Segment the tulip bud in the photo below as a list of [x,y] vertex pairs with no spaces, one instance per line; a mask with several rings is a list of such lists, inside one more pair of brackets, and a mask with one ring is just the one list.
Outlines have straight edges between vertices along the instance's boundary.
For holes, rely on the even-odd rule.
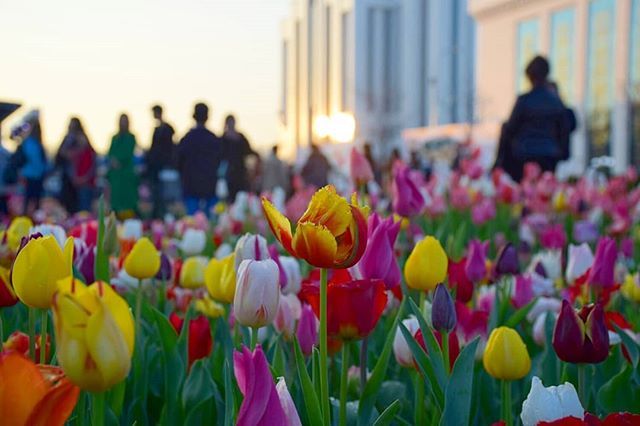
[[599,363],[605,360],[609,353],[609,336],[604,319],[603,307],[599,304],[584,305],[579,312],[575,311],[567,300],[563,300],[562,307],[554,329],[553,340],[553,347],[558,357],[565,362],[578,363]]
[[217,318],[224,315],[225,311],[224,307],[209,297],[204,297],[195,301],[194,306],[196,311],[201,313],[206,316],[212,318]]
[[302,307],[299,321],[296,332],[296,336],[298,340],[302,351],[305,356],[310,356],[312,353],[314,345],[317,345],[318,335],[318,325],[317,320],[310,305],[304,304]]
[[433,328],[441,332],[450,332],[455,328],[457,321],[455,307],[452,299],[447,287],[443,284],[438,284],[434,293],[431,316]]
[[160,267],[155,277],[157,279],[163,281],[171,281],[173,269],[171,259],[164,253],[160,253]]
[[589,276],[588,281],[590,285],[605,288],[610,288],[615,284],[614,273],[617,255],[616,241],[608,237],[603,237],[598,242],[594,259]]
[[300,317],[302,308],[300,301],[296,295],[291,294],[287,295],[281,295],[277,314],[273,325],[277,332],[282,333],[285,340],[290,340],[294,333],[296,323]]
[[143,237],[136,242],[131,251],[127,256],[124,263],[124,270],[131,276],[138,279],[145,279],[154,277],[160,268],[160,256],[155,247],[149,239],[145,237]]
[[205,248],[206,244],[206,233],[201,230],[192,228],[188,228],[183,235],[182,239],[179,246],[184,256],[193,256],[201,254]]
[[[204,316],[199,316],[189,321],[188,340],[188,369],[196,360],[208,357],[212,350],[213,344],[209,320]],[[180,334],[183,327],[184,319],[180,317],[174,312],[170,315],[169,320],[176,332]]]
[[428,291],[434,289],[436,285],[443,282],[446,277],[448,265],[448,259],[446,254],[439,241],[431,236],[427,236],[418,242],[409,256],[406,262],[404,270],[405,279],[408,286],[413,289],[424,291]]
[[534,376],[529,394],[522,405],[522,411],[520,416],[523,426],[535,426],[542,422],[554,422],[566,417],[573,417],[583,420],[585,411],[581,404],[575,388],[572,383],[566,382],[562,385],[556,386],[545,387],[537,376]]
[[396,168],[393,173],[392,190],[392,202],[394,212],[404,217],[409,217],[414,216],[420,213],[424,207],[425,203],[424,198],[410,175],[411,171],[407,166]]
[[372,279],[380,279],[384,281],[387,289],[391,289],[400,284],[401,274],[398,264],[397,258],[394,252],[394,246],[402,222],[389,218],[383,220],[375,213],[368,218],[368,239],[367,246],[358,266],[363,278]]
[[278,309],[280,293],[278,265],[271,259],[261,260],[243,260],[238,269],[236,289],[234,300],[234,314],[237,321],[242,325],[254,328],[262,327],[271,323],[274,319]]
[[238,271],[239,266],[242,262],[242,261],[247,259],[260,260],[270,259],[267,242],[265,238],[260,235],[245,233],[237,242],[235,248],[235,270]]
[[492,331],[488,340],[483,356],[483,365],[488,374],[497,379],[506,380],[515,380],[520,379],[527,375],[531,367],[531,361],[526,346],[517,331],[511,328],[502,326],[497,328]]
[[[395,334],[393,344],[394,355],[399,365],[410,368],[413,367],[414,363],[413,355],[405,338],[399,326]],[[408,330],[412,336],[419,330],[419,324],[417,318],[413,315],[408,318],[403,320],[402,323]]]
[[465,272],[467,276],[472,282],[477,283],[483,280],[487,274],[486,268],[487,252],[489,247],[487,242],[482,242],[478,240],[471,240],[469,247],[469,251],[465,266]]
[[517,250],[515,248],[511,243],[508,243],[504,246],[503,246],[499,253],[496,261],[495,270],[497,277],[508,274],[515,275],[519,273],[519,266]]
[[234,298],[236,287],[236,272],[234,268],[234,255],[231,254],[220,260],[212,258],[206,268],[205,273],[205,282],[208,292],[214,300],[224,303],[232,303]]
[[185,288],[194,289],[204,286],[205,282],[205,268],[208,266],[205,258],[198,256],[190,257],[185,260],[180,271],[180,286]]

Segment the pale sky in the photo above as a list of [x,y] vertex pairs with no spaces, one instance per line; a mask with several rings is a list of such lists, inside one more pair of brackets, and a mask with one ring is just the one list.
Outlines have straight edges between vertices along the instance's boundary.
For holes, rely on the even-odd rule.
[[16,101],[25,105],[2,126],[5,136],[14,121],[33,107],[40,107],[46,147],[50,150],[56,149],[64,135],[70,115],[79,115],[94,145],[101,153],[106,150],[121,111],[129,113],[133,130],[141,147],[149,146],[153,124],[150,108],[156,102],[163,103],[167,120],[173,124],[180,137],[190,127],[193,103],[206,101],[211,109],[209,125],[217,134],[221,132],[224,116],[229,112],[236,113],[239,127],[254,145],[271,146],[277,139],[281,59],[280,22],[288,13],[289,0],[114,0],[104,1],[82,0],[0,0],[0,100]]

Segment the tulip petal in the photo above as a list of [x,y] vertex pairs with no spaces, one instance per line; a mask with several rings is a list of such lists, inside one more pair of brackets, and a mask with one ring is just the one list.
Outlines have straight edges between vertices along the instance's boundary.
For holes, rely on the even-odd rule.
[[330,268],[334,266],[337,250],[337,243],[335,238],[327,228],[321,225],[316,225],[310,222],[307,222],[299,224],[293,239],[293,247],[298,256],[304,259],[314,266],[322,268]]
[[109,312],[123,336],[129,350],[130,356],[133,354],[134,346],[135,325],[131,310],[128,304],[120,295],[116,293],[110,285],[103,282],[99,281],[90,286],[90,291],[94,292],[95,295],[100,298]]
[[34,408],[50,388],[35,364],[22,355],[16,352],[0,353],[0,418],[5,425],[24,425]]
[[[43,240],[48,237],[38,239],[29,241],[19,252],[13,264],[11,275],[12,282],[15,292],[22,302],[32,307],[45,309],[50,306],[52,297],[57,287],[47,285],[51,277],[49,268],[51,267],[49,260],[49,255],[43,246],[38,240]],[[57,250],[60,250],[53,237],[49,237],[56,246]]]
[[270,201],[263,197],[262,200],[263,211],[266,218],[272,231],[278,240],[289,253],[295,256],[295,252],[292,247],[292,237],[291,225],[288,219],[281,213],[280,213]]
[[46,395],[41,399],[32,412],[26,424],[33,426],[63,426],[73,411],[79,397],[80,389],[65,378],[48,391]]
[[313,196],[306,211],[300,219],[298,223],[311,222],[318,225],[324,225],[334,237],[342,234],[347,230],[353,219],[351,207],[346,200],[338,194],[332,185],[328,185],[317,191]]

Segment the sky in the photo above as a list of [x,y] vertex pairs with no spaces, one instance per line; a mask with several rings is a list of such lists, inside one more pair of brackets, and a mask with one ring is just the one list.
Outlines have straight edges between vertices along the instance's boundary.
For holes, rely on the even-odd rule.
[[192,126],[192,106],[199,101],[207,102],[211,108],[209,126],[216,134],[221,132],[225,115],[231,112],[236,115],[239,127],[255,146],[270,147],[277,139],[281,57],[280,22],[288,13],[289,0],[112,0],[102,2],[82,0],[0,0],[0,101],[15,101],[24,105],[3,124],[3,134],[7,134],[10,126],[30,109],[39,108],[41,112],[45,145],[53,153],[64,136],[70,115],[80,116],[95,148],[104,153],[115,130],[119,113],[126,112],[130,115],[131,127],[141,147],[149,146],[153,127],[150,107],[157,102],[164,106],[166,119],[173,124],[179,137]]

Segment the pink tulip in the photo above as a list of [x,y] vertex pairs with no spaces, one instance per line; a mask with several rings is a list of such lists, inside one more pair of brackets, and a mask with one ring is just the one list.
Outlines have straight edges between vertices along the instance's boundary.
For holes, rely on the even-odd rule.
[[469,341],[479,335],[486,338],[489,315],[489,313],[481,310],[473,310],[463,303],[458,301],[455,302],[456,314],[458,321],[457,330],[463,339],[465,341]]
[[401,274],[394,251],[394,245],[400,229],[400,222],[394,222],[392,217],[381,220],[377,213],[373,213],[368,220],[368,242],[364,254],[358,264],[358,266],[363,278],[370,279],[379,279],[384,281],[387,289],[390,289],[400,284]]
[[562,224],[555,224],[546,227],[542,232],[540,236],[540,242],[543,247],[547,249],[563,249],[567,242],[567,238]]
[[240,426],[275,425],[280,425],[284,426],[289,424],[284,411],[265,356],[261,346],[257,345],[253,352],[243,346],[242,351],[235,351],[233,355],[234,371],[238,386],[244,398],[238,414],[236,425]]
[[374,179],[372,168],[369,162],[366,157],[362,154],[354,147],[351,151],[350,160],[350,165],[351,177],[356,187],[363,185]]
[[288,390],[285,379],[283,377],[279,377],[276,386],[276,388],[280,402],[285,414],[287,426],[301,426],[301,422],[296,408],[289,391]]
[[533,284],[531,276],[519,275],[515,277],[515,285],[513,289],[512,302],[514,306],[518,309],[523,307],[533,299],[534,295],[533,288]]
[[614,284],[614,273],[617,256],[616,241],[608,237],[603,237],[598,242],[594,259],[589,276],[588,281],[591,286],[606,288],[611,288]]
[[394,171],[394,178],[392,188],[393,210],[402,217],[410,217],[420,214],[424,206],[424,199],[418,188],[410,176],[410,169],[405,166],[398,166]]
[[281,295],[278,310],[273,324],[275,329],[287,340],[291,339],[295,331],[296,321],[300,318],[301,312],[301,303],[297,296],[293,294],[286,295]]
[[482,281],[487,276],[486,265],[486,260],[489,246],[489,242],[482,242],[478,240],[472,240],[469,245],[469,249],[465,265],[465,272],[468,279],[475,283]]
[[310,356],[313,350],[314,345],[316,345],[318,340],[318,329],[317,320],[311,306],[305,303],[302,307],[301,313],[296,332],[296,335],[302,351],[305,356]]
[[487,222],[492,219],[496,216],[496,209],[494,200],[489,198],[484,198],[479,202],[474,204],[471,212],[472,218],[472,222],[476,225],[481,225]]

